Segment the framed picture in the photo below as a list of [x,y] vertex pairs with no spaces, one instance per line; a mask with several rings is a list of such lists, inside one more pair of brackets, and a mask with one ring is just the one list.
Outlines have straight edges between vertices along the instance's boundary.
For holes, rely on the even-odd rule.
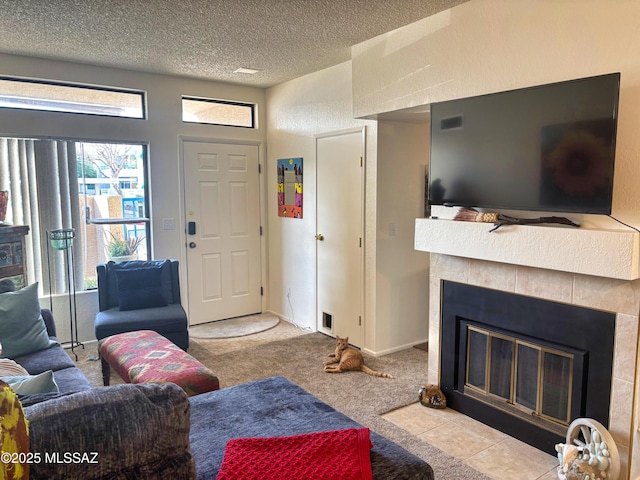
[[277,159],[278,195],[278,214],[280,217],[303,218],[303,158],[299,157],[297,158]]

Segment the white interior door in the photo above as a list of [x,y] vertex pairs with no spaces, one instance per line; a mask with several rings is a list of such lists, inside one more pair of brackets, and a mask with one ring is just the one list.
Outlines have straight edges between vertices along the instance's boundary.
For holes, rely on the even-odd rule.
[[184,141],[185,218],[187,223],[187,269],[189,320],[191,325],[262,312],[261,285],[261,268],[258,146]]
[[362,325],[363,285],[363,158],[364,150],[363,131],[352,132],[320,137],[316,139],[317,164],[317,330],[336,336],[348,337],[352,345],[361,346],[364,338]]

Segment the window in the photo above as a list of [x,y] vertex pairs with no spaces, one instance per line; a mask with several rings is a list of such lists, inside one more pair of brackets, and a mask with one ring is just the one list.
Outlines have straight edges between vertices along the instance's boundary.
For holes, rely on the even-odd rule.
[[182,97],[182,110],[183,122],[199,123],[238,127],[251,128],[255,128],[255,124],[254,115],[255,105],[251,104],[220,100]]
[[0,77],[0,107],[46,111],[50,111],[133,118],[145,118],[144,101],[144,92],[92,86],[77,86],[60,83]]
[[66,280],[60,275],[65,272],[63,256],[47,250],[47,232],[63,228],[75,229],[74,248],[74,277],[77,290],[97,287],[96,265],[109,260],[147,259],[150,242],[146,146],[130,144],[78,142],[60,140],[41,140],[0,138],[0,190],[9,190],[9,202],[6,221],[14,225],[30,225],[26,248],[30,284],[39,281],[45,293],[49,291],[49,277],[53,293],[65,293]]

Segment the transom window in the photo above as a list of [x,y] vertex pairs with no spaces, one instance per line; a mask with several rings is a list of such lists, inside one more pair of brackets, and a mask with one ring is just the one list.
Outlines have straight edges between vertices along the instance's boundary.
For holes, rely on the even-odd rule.
[[251,128],[255,128],[255,121],[254,117],[255,105],[251,104],[222,100],[208,99],[189,97],[182,97],[182,116],[183,122],[209,124],[238,127]]
[[9,108],[97,115],[145,119],[144,92],[112,88],[83,85],[75,85],[46,81],[0,77],[0,108]]

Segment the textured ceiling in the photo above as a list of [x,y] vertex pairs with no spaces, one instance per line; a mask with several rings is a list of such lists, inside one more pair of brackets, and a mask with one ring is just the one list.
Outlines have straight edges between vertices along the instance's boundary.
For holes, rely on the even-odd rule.
[[[0,52],[156,73],[179,75],[263,87],[270,86],[349,60],[351,46],[457,5],[467,0],[0,0]],[[257,75],[233,74],[234,69],[246,67],[262,70]]]

